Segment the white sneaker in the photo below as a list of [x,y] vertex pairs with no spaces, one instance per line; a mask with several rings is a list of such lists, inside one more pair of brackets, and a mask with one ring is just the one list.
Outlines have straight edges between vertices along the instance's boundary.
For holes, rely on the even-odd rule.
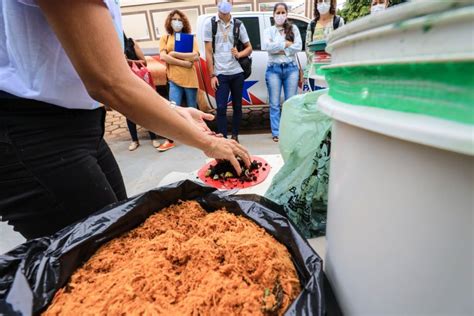
[[132,141],[129,146],[128,149],[129,151],[133,151],[137,149],[139,147],[139,143],[136,141]]
[[160,147],[161,143],[157,140],[152,140],[152,144],[154,148],[156,148]]

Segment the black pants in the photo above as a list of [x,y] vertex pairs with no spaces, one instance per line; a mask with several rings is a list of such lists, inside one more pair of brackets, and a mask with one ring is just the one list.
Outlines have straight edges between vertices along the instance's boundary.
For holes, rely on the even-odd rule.
[[[136,124],[128,119],[126,119],[127,124],[132,140],[133,141],[138,142],[138,137]],[[149,131],[148,132],[151,140],[154,140],[158,137],[153,132]]]
[[105,114],[104,109],[90,110],[69,110],[34,100],[0,98],[0,216],[28,239],[49,235],[87,216],[109,204],[126,198],[125,186],[118,166],[108,146],[103,138]]

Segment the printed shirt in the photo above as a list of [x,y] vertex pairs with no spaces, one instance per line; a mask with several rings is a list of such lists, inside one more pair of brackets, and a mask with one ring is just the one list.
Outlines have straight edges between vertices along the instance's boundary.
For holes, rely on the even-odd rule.
[[[101,105],[91,98],[80,78],[57,38],[37,4],[35,0],[9,0],[0,2],[0,90],[21,97],[45,102],[66,108],[79,109],[96,109]],[[118,37],[123,42],[120,7],[117,0],[102,0],[111,14]]]
[[[305,42],[305,50],[307,57],[307,66],[305,70],[305,78],[307,78],[308,74],[309,67],[313,58],[313,53],[309,51],[309,44],[314,41],[319,40],[327,40],[331,32],[334,31],[333,24],[333,20],[335,17],[334,15],[333,19],[324,26],[318,21],[315,27],[313,37],[311,37],[311,23],[308,23]],[[344,26],[344,18],[340,17],[338,28]]]
[[[168,80],[170,80],[177,85],[184,88],[198,88],[199,86],[197,74],[194,64],[192,68],[188,68],[176,65],[168,64],[167,67],[167,74]],[[174,34],[172,35],[165,35],[160,38],[159,48],[160,52],[164,50],[168,53],[174,51],[175,43],[175,38]],[[198,47],[196,37],[194,37],[193,48],[193,52],[198,52]]]
[[[292,25],[292,30],[294,34],[294,41],[292,45],[286,48],[285,47],[286,41],[284,32],[283,34],[278,27],[274,26],[265,29],[264,34],[264,40],[262,46],[262,50],[267,51],[269,56],[268,63],[285,63],[296,62],[295,54],[302,50],[302,41],[300,33],[298,28],[296,25]],[[279,52],[283,50],[285,54],[274,54]]]
[[[233,29],[234,27],[234,18],[231,19],[228,25],[224,25],[224,22],[216,15],[217,29],[215,40],[214,65],[214,74],[219,75],[232,75],[244,72],[238,61],[232,55],[231,50],[234,45]],[[204,24],[204,42],[212,42],[212,25],[210,17]],[[248,34],[243,23],[241,23],[239,40],[244,44],[249,42]]]

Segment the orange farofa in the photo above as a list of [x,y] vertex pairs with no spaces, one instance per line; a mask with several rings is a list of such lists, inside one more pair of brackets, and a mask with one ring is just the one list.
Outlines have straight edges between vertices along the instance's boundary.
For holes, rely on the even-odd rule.
[[105,244],[80,268],[72,275],[68,284],[57,292],[51,304],[43,315],[243,315],[282,315],[300,292],[299,280],[287,249],[261,228],[246,218],[229,213],[224,210],[208,213],[195,201],[186,201],[171,206],[151,216],[139,227]]

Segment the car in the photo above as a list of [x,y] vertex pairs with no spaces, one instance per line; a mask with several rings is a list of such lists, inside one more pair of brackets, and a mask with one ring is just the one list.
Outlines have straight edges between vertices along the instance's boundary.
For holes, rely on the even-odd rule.
[[[232,16],[242,21],[246,28],[253,48],[252,59],[253,60],[251,76],[245,80],[242,101],[243,107],[268,107],[268,94],[265,79],[265,75],[268,58],[268,53],[261,49],[264,30],[272,25],[273,21],[273,16],[272,12],[237,12],[232,14]],[[207,65],[205,53],[205,44],[203,39],[205,22],[216,14],[205,14],[199,16],[197,20],[196,33],[200,55],[200,61],[196,63],[196,70],[198,73],[199,84],[198,103],[200,109],[211,110],[216,108],[215,93],[210,85],[210,78],[207,72]],[[166,68],[160,60],[159,53],[157,51],[146,57],[156,85],[166,85]],[[311,20],[304,16],[293,14],[289,14],[288,18],[299,28],[303,43],[303,50],[298,53],[299,66],[303,68],[306,67],[306,56],[304,52],[304,45],[307,27]]]

